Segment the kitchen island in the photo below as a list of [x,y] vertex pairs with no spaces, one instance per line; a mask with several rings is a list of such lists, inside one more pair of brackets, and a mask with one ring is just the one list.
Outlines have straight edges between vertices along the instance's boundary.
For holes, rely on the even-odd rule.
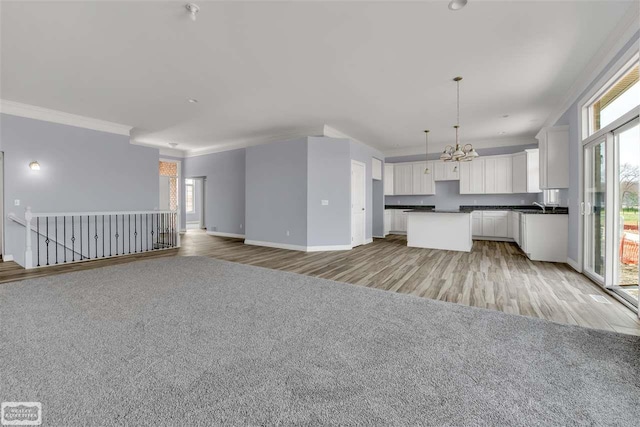
[[407,246],[412,247],[470,252],[472,248],[472,216],[471,212],[456,210],[409,210],[407,213]]

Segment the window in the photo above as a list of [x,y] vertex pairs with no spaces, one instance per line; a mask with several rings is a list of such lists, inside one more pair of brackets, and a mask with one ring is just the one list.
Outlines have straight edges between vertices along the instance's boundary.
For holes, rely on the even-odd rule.
[[543,204],[547,206],[559,206],[560,204],[560,191],[557,189],[551,189],[549,190],[544,190],[543,193]]
[[185,197],[186,213],[195,213],[194,192],[194,179],[185,179]]
[[639,67],[637,59],[623,71],[622,76],[617,79],[610,85],[606,87],[604,91],[588,108],[589,132],[589,136],[604,128],[634,108],[640,105],[640,94]]

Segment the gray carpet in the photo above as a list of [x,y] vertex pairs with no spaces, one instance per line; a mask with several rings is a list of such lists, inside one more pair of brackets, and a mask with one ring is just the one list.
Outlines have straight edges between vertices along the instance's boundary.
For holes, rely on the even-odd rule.
[[636,425],[640,419],[640,338],[565,325],[370,289],[292,274],[197,257],[174,257],[0,285],[0,401],[41,401],[45,425],[256,425],[289,424],[404,425]]

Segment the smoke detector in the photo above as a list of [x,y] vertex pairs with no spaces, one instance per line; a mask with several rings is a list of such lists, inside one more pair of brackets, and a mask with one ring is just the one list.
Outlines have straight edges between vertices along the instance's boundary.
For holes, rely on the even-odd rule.
[[196,21],[197,13],[198,13],[200,9],[196,4],[192,3],[187,3],[185,6],[186,10],[190,13],[190,18],[194,21]]

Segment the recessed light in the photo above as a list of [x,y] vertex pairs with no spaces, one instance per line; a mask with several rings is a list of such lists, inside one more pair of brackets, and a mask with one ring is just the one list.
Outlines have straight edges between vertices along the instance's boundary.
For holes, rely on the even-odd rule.
[[508,132],[505,131],[502,131],[498,134],[503,135],[504,135]]
[[509,116],[509,114],[506,114],[501,117],[503,118],[508,118]]
[[174,147],[178,146],[178,143],[172,142],[167,144],[172,148],[176,148]]
[[198,100],[197,99],[189,98],[188,101],[190,103],[198,103]]
[[466,6],[468,1],[469,0],[451,0],[448,6],[450,10],[455,10],[453,11],[459,10]]

